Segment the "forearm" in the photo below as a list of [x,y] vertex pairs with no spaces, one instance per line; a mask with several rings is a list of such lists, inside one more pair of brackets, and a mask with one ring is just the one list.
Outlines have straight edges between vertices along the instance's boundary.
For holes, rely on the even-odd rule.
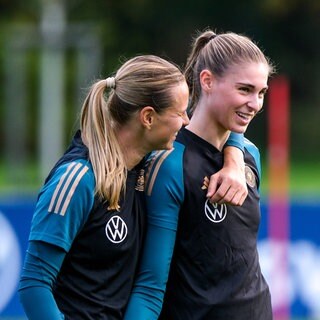
[[233,205],[242,205],[248,193],[245,176],[244,149],[244,139],[242,135],[232,133],[223,150],[224,156],[224,161],[223,168],[219,171],[211,176],[208,185],[208,189],[207,196],[212,203],[227,203]]
[[158,319],[161,310],[168,277],[169,271],[176,235],[176,231],[156,226],[149,225],[145,242],[145,247],[140,269],[125,315],[124,320],[154,320]]
[[53,285],[60,268],[65,255],[63,249],[54,246],[47,243],[36,241],[31,241],[28,248],[25,259],[20,281],[19,286],[19,290],[20,300],[22,305],[29,320],[60,320],[64,318],[59,309],[54,298],[52,290]]
[[64,319],[64,315],[60,312],[52,295],[52,291],[45,287],[28,287],[19,291],[20,301],[24,309],[26,315],[29,320],[60,320]]
[[224,149],[224,167],[229,167],[238,169],[240,174],[241,173],[244,174],[245,163],[244,162],[244,155],[242,151],[239,148],[231,146],[226,146]]

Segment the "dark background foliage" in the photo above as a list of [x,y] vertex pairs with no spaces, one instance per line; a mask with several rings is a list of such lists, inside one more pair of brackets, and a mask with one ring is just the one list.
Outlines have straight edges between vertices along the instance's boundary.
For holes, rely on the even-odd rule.
[[[208,27],[218,32],[233,31],[247,35],[257,42],[276,66],[277,73],[288,77],[290,82],[291,102],[291,161],[306,159],[313,161],[319,157],[320,84],[320,1],[316,0],[226,0],[222,1],[208,0],[188,1],[177,0],[173,1],[165,0],[158,1],[144,0],[97,0],[93,1],[77,0],[69,0],[64,2],[68,25],[83,24],[94,26],[98,32],[102,51],[102,57],[97,77],[106,77],[115,70],[123,60],[137,54],[152,53],[170,59],[183,67],[192,38],[198,32]],[[6,40],[6,28],[12,24],[30,24],[36,26],[40,23],[42,5],[50,0],[0,0],[0,22],[2,27],[0,33],[0,75],[3,75],[3,46]],[[265,111],[255,119],[247,133],[250,139],[254,140],[261,150],[263,157],[267,152],[267,119]],[[30,68],[34,70],[29,85],[31,91],[37,91],[37,68],[34,61]],[[73,77],[72,63],[68,64],[66,89],[70,87]],[[35,130],[31,123],[30,128],[29,148],[35,148],[34,135]],[[3,116],[3,93],[0,89],[0,115]],[[31,119],[37,119],[35,108],[30,106]],[[74,116],[71,113],[68,126],[73,126]],[[30,105],[35,105],[35,98],[30,97]],[[268,98],[264,107],[268,109]],[[69,101],[72,96],[67,94]],[[3,80],[2,87],[6,85]],[[3,136],[1,127],[0,135]],[[77,102],[81,106],[81,100]]]

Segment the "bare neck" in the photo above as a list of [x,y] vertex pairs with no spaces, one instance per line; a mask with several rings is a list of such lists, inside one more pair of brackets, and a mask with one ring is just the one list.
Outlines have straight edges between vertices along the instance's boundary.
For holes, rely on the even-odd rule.
[[149,151],[144,149],[142,140],[138,133],[133,130],[126,128],[118,129],[116,133],[121,148],[124,155],[125,162],[128,169],[130,170],[136,166],[143,158],[147,153]]
[[228,138],[230,132],[224,129],[219,125],[215,119],[210,118],[206,112],[201,112],[202,110],[198,107],[191,118],[189,125],[186,128],[192,132],[208,142],[214,146],[219,150],[222,151],[224,145]]

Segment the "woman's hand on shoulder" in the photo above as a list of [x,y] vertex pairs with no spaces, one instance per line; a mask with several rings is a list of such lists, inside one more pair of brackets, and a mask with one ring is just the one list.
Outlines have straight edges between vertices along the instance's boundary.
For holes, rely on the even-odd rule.
[[208,182],[208,188],[207,197],[211,203],[218,203],[220,204],[225,203],[237,206],[241,206],[245,200],[248,194],[248,191],[245,176],[245,166],[244,162],[243,153],[241,150],[234,147],[227,147],[224,151],[224,165],[222,169],[216,173],[211,176]]

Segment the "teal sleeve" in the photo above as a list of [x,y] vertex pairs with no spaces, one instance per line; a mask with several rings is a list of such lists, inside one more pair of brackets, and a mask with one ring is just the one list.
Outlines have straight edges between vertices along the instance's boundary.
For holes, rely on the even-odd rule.
[[238,148],[243,151],[244,151],[244,135],[242,134],[231,132],[231,133],[224,147],[229,146],[237,147]]
[[66,253],[63,249],[41,241],[30,241],[26,255],[19,285],[19,295],[21,303],[29,320],[59,320],[64,319],[63,315],[58,308],[53,295],[52,289],[58,273],[60,269]]
[[140,271],[131,296],[124,319],[127,320],[145,320],[158,319],[162,306],[169,269],[176,235],[176,231],[156,226],[148,225],[148,229],[142,262]]
[[244,140],[244,145],[246,150],[251,154],[255,161],[258,172],[259,183],[258,184],[258,190],[260,186],[261,176],[261,165],[260,154],[259,150],[251,141],[246,138]]
[[161,310],[172,257],[174,248],[179,212],[184,196],[183,172],[182,168],[183,150],[183,146],[176,143],[174,150],[159,153],[157,158],[153,162],[149,169],[150,174],[147,180],[146,189],[146,196],[148,219],[147,231],[142,258],[141,264],[129,303],[125,315],[124,320],[154,320],[158,319]]
[[55,303],[52,299],[52,292],[46,288],[42,287],[30,287],[20,291],[20,300],[23,305],[24,309],[26,315],[29,320],[60,320],[64,319],[64,317],[57,307]]
[[57,168],[55,172],[50,179],[43,187],[39,195],[32,221],[29,240],[36,241],[42,241],[62,248],[67,252],[70,248],[73,241],[79,231],[85,224],[92,209],[94,201],[95,180],[91,164],[84,160],[79,160],[68,163],[66,163]]

